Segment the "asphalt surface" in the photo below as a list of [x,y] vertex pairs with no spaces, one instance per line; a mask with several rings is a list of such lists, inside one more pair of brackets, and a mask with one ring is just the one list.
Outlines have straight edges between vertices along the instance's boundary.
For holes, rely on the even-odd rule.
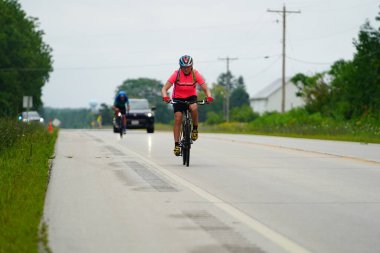
[[48,225],[49,243],[53,253],[108,252],[216,253],[234,252],[249,253],[313,252],[330,253],[380,253],[380,145],[356,143],[241,135],[207,134],[200,132],[199,139],[192,145],[190,167],[183,166],[181,158],[172,155],[173,143],[172,133],[166,132],[147,133],[143,131],[129,131],[123,139],[109,130],[61,130],[56,147],[56,152],[45,204],[44,219]]

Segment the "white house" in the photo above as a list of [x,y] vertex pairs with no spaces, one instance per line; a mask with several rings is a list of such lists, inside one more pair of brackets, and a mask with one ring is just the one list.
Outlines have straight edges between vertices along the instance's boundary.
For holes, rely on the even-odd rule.
[[[251,106],[255,112],[262,114],[265,112],[276,111],[281,112],[282,96],[282,79],[278,79],[253,96],[250,100]],[[301,106],[305,104],[301,98],[296,96],[297,88],[292,82],[291,83],[288,78],[285,85],[285,111],[288,111],[293,108]]]

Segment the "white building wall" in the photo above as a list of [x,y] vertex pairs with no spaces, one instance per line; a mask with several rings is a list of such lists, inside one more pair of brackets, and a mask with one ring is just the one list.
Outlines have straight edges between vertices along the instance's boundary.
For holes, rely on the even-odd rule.
[[298,90],[296,86],[292,83],[288,83],[287,87],[286,88],[286,94],[285,107],[286,111],[288,111],[292,109],[298,107],[306,105],[302,98],[296,96],[296,94]]
[[281,111],[281,89],[280,89],[278,90],[277,90],[268,97],[268,100],[267,107],[265,111],[270,111],[268,112],[275,111]]
[[258,100],[251,100],[251,107],[253,108],[254,112],[256,112],[260,114],[263,114],[265,112],[267,105],[267,99],[260,99]]
[[[254,111],[262,114],[266,112],[274,111],[281,112],[282,98],[282,88],[275,91],[269,96],[265,99],[264,98],[260,99],[255,99],[251,100],[251,105]],[[286,85],[285,102],[285,111],[288,111],[296,107],[303,106],[305,102],[301,98],[296,96],[297,88],[293,83],[288,82]]]

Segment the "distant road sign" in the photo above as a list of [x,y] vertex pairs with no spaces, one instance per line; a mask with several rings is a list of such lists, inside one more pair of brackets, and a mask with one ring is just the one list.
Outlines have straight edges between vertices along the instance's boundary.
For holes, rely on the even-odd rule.
[[61,121],[59,119],[55,118],[52,122],[52,123],[54,127],[59,127],[61,125]]
[[23,96],[23,108],[32,108],[33,106],[33,97],[31,96]]

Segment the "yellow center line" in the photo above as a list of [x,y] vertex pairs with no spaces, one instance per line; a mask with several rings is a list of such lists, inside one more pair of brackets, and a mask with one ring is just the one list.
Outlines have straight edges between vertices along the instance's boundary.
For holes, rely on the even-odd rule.
[[350,160],[358,162],[360,162],[373,165],[380,165],[380,162],[372,160],[367,160],[369,159],[355,157],[342,155],[333,154],[325,152],[315,151],[308,150],[300,148],[288,147],[280,145],[272,144],[259,143],[253,142],[236,140],[232,140],[215,137],[203,137],[205,138],[217,140],[244,144],[254,145],[258,146],[262,146],[270,148],[289,150],[311,154],[323,155],[332,157],[346,160]]

